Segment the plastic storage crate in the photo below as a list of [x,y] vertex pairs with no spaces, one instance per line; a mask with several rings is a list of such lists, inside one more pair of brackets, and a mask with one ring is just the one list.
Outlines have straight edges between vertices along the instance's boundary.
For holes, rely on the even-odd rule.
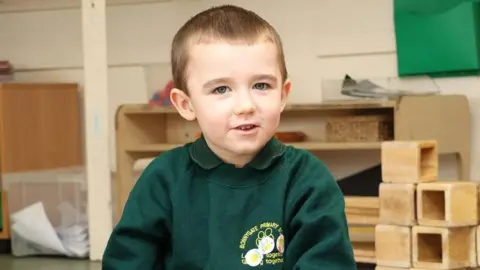
[[10,217],[12,254],[16,256],[43,255],[64,255],[70,257],[83,257],[88,256],[87,214],[87,194],[85,173],[83,168],[74,167],[55,170],[3,174],[4,188],[8,193],[8,206]]

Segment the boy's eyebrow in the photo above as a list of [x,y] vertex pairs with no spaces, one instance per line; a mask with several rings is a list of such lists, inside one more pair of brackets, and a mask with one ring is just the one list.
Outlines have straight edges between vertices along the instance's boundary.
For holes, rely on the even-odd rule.
[[[231,78],[225,77],[221,77],[223,78],[217,78],[206,82],[203,86],[204,90],[205,89],[213,88],[215,86],[224,84],[228,84],[232,81]],[[273,75],[269,74],[257,74],[252,77],[252,81],[265,81],[276,82],[277,78]]]
[[232,79],[225,77],[221,77],[223,78],[217,78],[206,82],[203,86],[204,89],[213,88],[215,86],[223,84],[227,84],[232,81],[230,80]]
[[275,82],[277,81],[277,77],[273,75],[269,74],[257,74],[259,75],[254,75],[253,78],[254,81],[258,81],[265,80]]

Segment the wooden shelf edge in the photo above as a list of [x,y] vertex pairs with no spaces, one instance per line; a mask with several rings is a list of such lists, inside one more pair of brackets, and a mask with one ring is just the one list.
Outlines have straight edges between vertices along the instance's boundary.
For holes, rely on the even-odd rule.
[[[312,104],[288,104],[285,108],[284,112],[301,111],[316,111],[335,110],[358,109],[366,109],[389,108],[395,108],[397,101],[395,100],[365,99],[359,99],[357,100],[342,100],[328,101]],[[120,114],[129,115],[156,114],[174,114],[178,113],[174,107],[164,106],[151,106],[148,104],[124,104],[118,107],[118,111]]]
[[345,143],[339,142],[340,143],[334,142],[302,142],[300,143],[285,143],[288,145],[292,146],[296,148],[314,151],[323,150],[381,150],[381,142],[343,142]]

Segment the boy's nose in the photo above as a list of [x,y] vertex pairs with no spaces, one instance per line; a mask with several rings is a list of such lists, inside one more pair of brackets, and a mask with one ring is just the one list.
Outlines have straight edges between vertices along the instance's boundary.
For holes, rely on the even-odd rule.
[[255,107],[254,104],[249,95],[242,95],[238,97],[238,101],[234,109],[234,113],[237,115],[245,114],[249,114],[255,111]]

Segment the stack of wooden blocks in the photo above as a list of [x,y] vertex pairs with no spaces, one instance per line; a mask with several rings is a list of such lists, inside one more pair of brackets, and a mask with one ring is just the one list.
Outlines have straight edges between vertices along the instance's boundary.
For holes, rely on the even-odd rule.
[[377,264],[376,270],[415,269],[476,269],[479,265],[477,258],[477,242],[479,218],[478,209],[478,183],[463,181],[438,181],[438,153],[436,141],[415,141],[407,142],[391,141],[382,143],[382,182],[379,188],[380,210],[379,222],[375,230],[375,244]]

